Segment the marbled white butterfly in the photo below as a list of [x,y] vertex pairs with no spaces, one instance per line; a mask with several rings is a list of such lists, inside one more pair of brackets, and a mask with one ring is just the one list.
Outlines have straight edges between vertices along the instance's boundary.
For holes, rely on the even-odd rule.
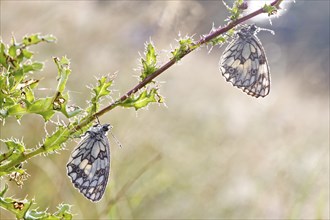
[[246,93],[254,97],[264,97],[268,95],[270,91],[270,75],[269,68],[265,52],[260,41],[256,35],[258,28],[254,25],[248,25],[239,30],[231,43],[227,47],[221,57],[219,65],[222,74],[228,82],[231,82],[235,86],[241,89]]
[[106,188],[109,176],[110,168],[110,147],[109,142],[107,136],[107,131],[112,127],[108,124],[96,124],[87,131],[84,138],[72,152],[67,166],[67,173],[71,180],[74,186],[88,199],[94,202],[98,201],[102,198]]

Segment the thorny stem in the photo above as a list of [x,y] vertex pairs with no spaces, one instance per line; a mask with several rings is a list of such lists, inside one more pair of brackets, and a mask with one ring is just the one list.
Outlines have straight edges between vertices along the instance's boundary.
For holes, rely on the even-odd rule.
[[[222,34],[228,31],[239,24],[256,16],[265,12],[263,8],[255,11],[234,21],[231,22],[227,25],[222,28],[219,28],[213,32],[202,38],[195,44],[199,46],[197,47],[192,47],[184,53],[179,57],[173,58],[147,77],[124,95],[117,100],[112,103],[99,111],[92,116],[81,122],[73,128],[70,129],[71,135],[81,128],[85,126],[91,122],[98,117],[113,109],[119,105],[117,104],[127,99],[131,95],[137,92],[149,83],[155,78],[162,73],[172,66],[176,63],[178,59],[181,59],[191,52],[197,48],[209,42],[213,39]],[[5,170],[34,156],[44,152],[43,146],[29,153],[25,154],[21,157],[17,158],[17,160],[8,163],[2,166],[0,166],[0,170]],[[270,4],[278,9],[280,4],[283,0],[275,0]]]
[[[155,72],[151,74],[120,98],[93,115],[93,118],[86,122],[86,124],[84,122],[80,124],[78,128],[83,125],[85,125],[90,122],[95,118],[98,117],[111,110],[118,106],[117,104],[125,100],[131,95],[137,92],[159,75],[164,72],[173,65],[177,62],[177,58],[173,58],[170,60],[158,69]],[[262,8],[258,10],[238,19],[229,23],[228,25],[222,28],[219,28],[215,31],[204,37],[199,40],[199,41],[195,44],[201,46],[209,42],[213,39],[222,34],[228,31],[239,24],[260,14],[265,12],[263,8]],[[190,49],[188,50],[178,58],[181,59],[194,50],[199,47],[190,47]],[[271,6],[274,6],[278,8],[279,8],[280,3],[284,0],[276,0],[271,3]]]

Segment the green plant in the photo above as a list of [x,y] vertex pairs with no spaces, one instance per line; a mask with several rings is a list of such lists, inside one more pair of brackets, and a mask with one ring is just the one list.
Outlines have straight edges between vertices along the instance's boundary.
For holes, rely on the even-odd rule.
[[[146,44],[145,57],[141,59],[141,71],[139,83],[124,95],[111,104],[100,110],[100,105],[103,97],[111,95],[111,89],[113,78],[108,76],[101,77],[93,88],[89,106],[85,109],[70,104],[70,97],[65,88],[71,72],[69,60],[65,57],[59,58],[55,57],[54,61],[58,70],[58,82],[56,91],[52,97],[36,98],[33,91],[38,87],[39,80],[34,78],[33,72],[42,71],[43,63],[34,61],[30,47],[43,42],[54,42],[55,38],[50,35],[43,36],[36,34],[25,37],[21,42],[16,42],[15,38],[8,46],[1,42],[0,47],[0,69],[1,73],[0,80],[0,117],[4,124],[6,117],[14,117],[20,120],[23,116],[31,114],[40,114],[46,122],[52,119],[56,113],[64,116],[67,120],[66,124],[58,123],[54,132],[45,137],[43,143],[35,147],[28,147],[21,141],[15,139],[3,140],[8,150],[0,155],[0,177],[9,175],[19,184],[28,176],[20,164],[37,155],[50,153],[61,150],[66,142],[72,137],[81,135],[90,127],[92,122],[97,118],[119,106],[138,110],[152,103],[163,103],[164,99],[159,93],[159,84],[154,79],[191,52],[207,44],[212,45],[218,45],[226,42],[228,38],[222,34],[231,31],[239,24],[259,14],[264,13],[272,14],[279,8],[280,0],[275,1],[271,4],[257,11],[243,17],[241,15],[245,7],[243,1],[237,0],[232,8],[228,7],[230,14],[229,23],[196,41],[191,37],[186,37],[178,40],[179,46],[171,51],[172,57],[163,65],[159,65],[157,61],[157,55],[154,45],[150,42]],[[0,203],[1,207],[11,212],[18,218],[55,219],[59,218],[71,219],[70,205],[65,204],[59,205],[57,213],[50,214],[45,211],[40,212],[32,208],[34,200],[20,200],[5,196],[7,186],[0,192]]]

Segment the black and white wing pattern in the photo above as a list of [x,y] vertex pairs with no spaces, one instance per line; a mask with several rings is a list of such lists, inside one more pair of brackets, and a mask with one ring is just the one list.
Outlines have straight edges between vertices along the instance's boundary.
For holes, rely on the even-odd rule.
[[68,163],[67,164],[67,173],[71,180],[74,186],[88,199],[94,202],[98,201],[102,198],[106,188],[109,176],[110,168],[110,149],[109,142],[107,136],[107,132],[110,128],[110,124],[106,124],[102,125],[98,124],[92,127],[86,132],[85,137],[72,152]]
[[257,98],[261,96],[264,97],[268,95],[270,91],[270,73],[268,64],[264,49],[260,41],[256,35],[258,28],[254,25],[249,25],[244,27],[236,33],[236,35],[232,42],[228,45],[221,57],[219,65],[220,67],[220,71],[227,81],[232,83],[235,86],[241,89],[247,94]]

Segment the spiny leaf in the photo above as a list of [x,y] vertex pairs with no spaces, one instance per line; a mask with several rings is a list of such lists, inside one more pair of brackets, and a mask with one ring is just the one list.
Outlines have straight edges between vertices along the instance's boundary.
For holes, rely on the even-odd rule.
[[41,98],[28,105],[28,113],[33,113],[41,115],[44,119],[46,121],[48,121],[55,113],[53,107],[53,98],[49,97],[45,98]]
[[46,137],[42,147],[45,148],[46,152],[52,152],[60,149],[62,144],[66,141],[67,141],[70,135],[70,132],[68,128],[63,126],[58,126],[56,131],[51,135]]
[[93,89],[94,93],[93,102],[95,101],[96,103],[102,97],[110,94],[111,90],[109,90],[109,88],[112,84],[113,81],[109,79],[105,76],[98,80],[98,86],[94,87]]
[[112,91],[108,88],[112,85],[113,79],[112,81],[109,77],[103,76],[98,81],[98,85],[93,88],[93,91],[94,93],[91,100],[92,101],[91,105],[87,110],[88,114],[90,115],[96,112],[99,108],[99,103],[101,98],[110,94],[111,92]]
[[[23,68],[17,68],[13,71],[12,72],[10,78],[11,78],[10,82],[10,86],[13,87],[14,87],[14,85],[22,81],[23,80],[25,75],[23,74],[27,72],[24,72]],[[12,76],[14,77],[11,77]]]
[[27,199],[21,200],[14,199],[10,197],[4,197],[0,196],[0,203],[1,207],[11,212],[15,215],[17,219],[24,219],[25,214],[31,206],[33,203],[33,201],[28,201]]
[[191,50],[198,46],[196,45],[191,37],[186,37],[178,40],[179,44],[179,48],[177,48],[173,51],[171,52],[173,56],[173,60],[174,58],[177,62],[178,61],[186,54]]
[[212,39],[210,42],[210,43],[212,46],[219,45],[220,45],[226,42],[226,38],[223,36],[221,35],[217,37]]
[[58,81],[57,90],[58,92],[63,93],[65,89],[68,78],[71,73],[70,64],[70,62],[65,56],[60,59],[56,57],[55,56],[54,61],[57,66],[58,70]]
[[32,52],[27,49],[22,49],[22,53],[24,57],[24,58],[29,59],[31,59],[33,55],[33,52]]
[[24,46],[28,46],[40,43],[41,42],[55,42],[56,40],[56,38],[52,35],[42,35],[38,33],[39,34],[28,35],[30,36],[25,36],[23,39],[23,44]]
[[65,116],[69,118],[74,116],[81,112],[80,108],[76,106],[72,108],[68,108],[67,104],[69,99],[69,94],[67,93],[63,93],[65,89],[70,73],[71,75],[70,62],[68,58],[64,56],[60,59],[56,57],[54,58],[54,62],[56,63],[58,70],[58,79],[57,92],[54,97],[52,105],[53,105],[53,109],[62,112]]
[[52,213],[47,213],[47,211],[38,211],[37,209],[29,210],[26,213],[24,217],[25,219],[38,220],[70,220],[72,219],[72,215],[71,210],[70,211],[71,206],[67,204],[61,204],[56,208],[58,209],[55,213],[51,214]]
[[10,46],[8,50],[9,57],[10,55],[12,58],[16,58],[17,54],[17,49],[20,48],[16,45],[14,44]]
[[34,204],[34,200],[30,200],[30,201],[26,199],[23,200],[15,199],[11,197],[5,197],[5,194],[8,188],[8,185],[6,184],[3,189],[0,193],[0,206],[5,209],[11,212],[15,215],[17,219],[40,220],[61,220],[65,219],[66,220],[70,220],[72,219],[71,206],[67,204],[61,204],[57,207],[57,211],[52,214],[47,212],[48,211],[39,211],[36,209],[31,209],[32,205]]
[[20,156],[25,152],[25,148],[24,144],[17,140],[13,139],[3,140],[1,139],[0,141],[4,143],[7,147],[8,150],[4,153],[0,155],[0,162],[3,163],[4,161],[8,162],[12,161],[16,159]]
[[23,143],[21,141],[13,139],[3,140],[1,139],[2,142],[7,146],[8,150],[14,150],[12,151],[21,153],[25,151],[25,147]]
[[[0,139],[0,141],[4,143],[7,147],[8,150],[0,155],[0,162],[2,165],[10,162],[15,160],[20,157],[26,152],[26,148],[24,144],[20,141],[15,139],[10,139],[6,140]],[[19,171],[20,168],[18,167],[12,167],[8,170],[4,170],[5,172],[0,173],[0,176],[5,175],[11,172],[15,171]]]
[[129,108],[130,107],[134,107],[136,111],[137,110],[146,106],[150,103],[155,102],[159,103],[163,103],[163,98],[157,93],[157,89],[155,88],[153,88],[149,91],[145,90],[138,96],[133,95],[125,100],[124,102],[119,103],[119,105],[125,107]]
[[143,58],[141,58],[142,68],[143,66],[140,77],[143,80],[148,76],[156,71],[158,68],[156,64],[157,64],[157,55],[154,47],[152,43],[151,42],[145,45],[145,59]]
[[228,11],[229,11],[231,15],[230,16],[227,20],[231,20],[232,21],[237,20],[240,16],[243,10],[245,10],[248,6],[247,7],[247,2],[244,2],[244,0],[236,0],[233,4],[233,6],[231,7],[228,6],[224,0],[223,3]]
[[13,105],[7,109],[6,114],[6,115],[10,115],[16,117],[18,119],[19,119],[24,115],[28,113],[28,112],[27,108],[26,103],[25,104],[22,100],[20,103]]
[[268,15],[269,16],[273,15],[277,13],[277,7],[275,6],[265,4],[263,7],[263,9]]
[[28,87],[21,90],[24,92],[25,99],[29,102],[34,102],[35,99],[33,91],[31,88]]
[[43,69],[44,64],[41,62],[33,62],[33,63],[26,65],[25,63],[23,66],[23,72],[26,73],[30,72],[39,71]]
[[7,56],[5,50],[5,46],[3,42],[1,40],[0,43],[0,64],[6,68],[7,70],[8,65],[7,60]]

